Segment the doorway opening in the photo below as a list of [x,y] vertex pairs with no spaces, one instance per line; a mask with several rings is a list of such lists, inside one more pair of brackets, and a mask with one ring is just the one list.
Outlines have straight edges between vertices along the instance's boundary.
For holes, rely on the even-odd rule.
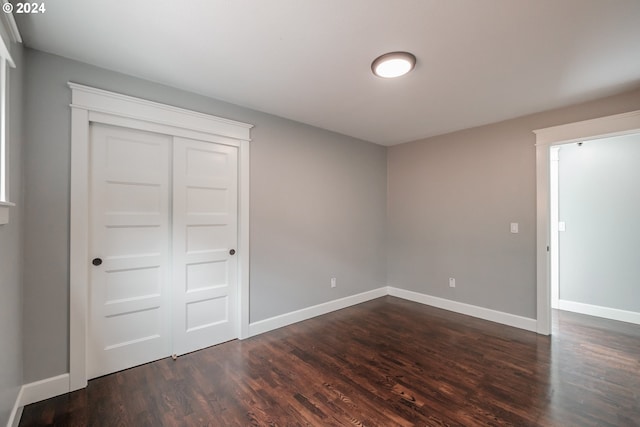
[[551,304],[552,308],[630,323],[640,324],[640,303],[637,297],[637,283],[640,278],[640,266],[637,262],[637,248],[640,243],[640,228],[636,225],[640,210],[640,200],[636,183],[640,180],[640,133],[622,135],[550,147],[550,229]]
[[552,228],[556,229],[559,223],[558,218],[552,216],[551,202],[552,198],[551,182],[552,178],[552,159],[558,148],[565,144],[576,143],[582,143],[598,139],[640,133],[640,110],[627,113],[547,128],[534,131],[536,135],[537,240],[537,333],[545,335],[551,334],[552,324],[552,272],[556,275],[558,256],[558,246],[553,244],[552,240],[553,236]]

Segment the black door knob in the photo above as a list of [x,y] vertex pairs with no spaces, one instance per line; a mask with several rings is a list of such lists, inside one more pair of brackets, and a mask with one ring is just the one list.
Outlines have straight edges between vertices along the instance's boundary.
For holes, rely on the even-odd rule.
[[229,252],[230,255],[234,255],[236,253],[235,249],[231,249]]
[[102,263],[102,259],[100,258],[95,258],[92,260],[92,264],[95,266],[100,266]]

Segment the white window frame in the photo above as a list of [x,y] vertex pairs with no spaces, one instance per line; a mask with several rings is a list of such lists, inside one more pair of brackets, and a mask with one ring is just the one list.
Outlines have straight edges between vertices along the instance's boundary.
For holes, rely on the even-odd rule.
[[3,54],[6,49],[2,40],[2,46],[0,46],[0,203],[6,204],[9,200],[8,169],[8,154],[7,131],[7,64],[7,57]]
[[[8,108],[9,104],[8,93],[9,67],[13,68],[17,67],[11,56],[8,43],[12,41],[18,43],[22,41],[12,14],[8,13],[2,13],[0,21],[0,226],[9,223],[9,208],[16,205],[10,202],[10,167],[9,144],[8,137],[9,133],[8,126]],[[6,3],[6,0],[2,0],[2,4]]]

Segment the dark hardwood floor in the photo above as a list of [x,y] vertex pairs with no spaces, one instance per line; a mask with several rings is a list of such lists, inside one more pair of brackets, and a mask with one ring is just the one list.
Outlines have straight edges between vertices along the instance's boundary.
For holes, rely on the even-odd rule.
[[89,381],[88,388],[25,407],[20,426],[287,426],[292,425],[333,426],[635,426],[640,425],[640,327],[566,312],[555,313],[553,337],[547,337],[394,298],[385,297],[242,341],[234,341],[180,357],[177,361],[166,359]]

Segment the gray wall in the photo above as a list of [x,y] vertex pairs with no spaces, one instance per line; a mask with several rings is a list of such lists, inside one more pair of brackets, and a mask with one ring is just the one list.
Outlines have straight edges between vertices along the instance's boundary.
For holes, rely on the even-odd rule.
[[10,179],[10,198],[17,206],[10,208],[10,223],[0,226],[0,303],[0,425],[5,425],[23,381],[22,346],[22,296],[21,277],[22,271],[23,191],[22,178],[23,138],[23,51],[21,45],[12,45],[11,54],[18,68],[9,70],[8,113],[8,136],[7,140],[9,152]]
[[560,299],[636,312],[640,311],[640,134],[584,142],[582,146],[571,144],[562,146],[559,152],[559,220],[566,222],[566,231],[559,233],[560,243]]
[[[26,204],[24,295],[24,318],[25,382],[34,381],[68,372],[68,283],[70,147],[70,91],[66,83],[71,81],[195,110],[253,124],[251,150],[251,209],[250,213],[251,241],[251,322],[338,298],[377,288],[386,284],[385,259],[386,148],[208,98],[41,52],[27,49],[26,102],[29,121],[25,158]],[[338,277],[338,288],[330,289],[330,277]]]
[[[388,151],[388,283],[393,286],[531,318],[536,316],[535,225],[535,136],[531,130],[640,109],[640,90],[600,100],[391,147]],[[520,234],[509,233],[509,222],[519,222]],[[457,278],[457,288],[448,288],[448,277]]]

